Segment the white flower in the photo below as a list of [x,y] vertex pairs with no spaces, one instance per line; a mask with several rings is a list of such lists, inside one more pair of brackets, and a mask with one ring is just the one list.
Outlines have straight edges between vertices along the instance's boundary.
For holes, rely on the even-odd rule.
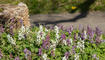
[[24,36],[25,32],[27,35],[30,31],[29,27],[26,27],[22,25],[18,33],[18,40],[24,39],[25,38]]
[[40,24],[39,31],[37,33],[37,42],[40,43],[40,41],[45,39],[46,34],[43,30],[43,26],[41,25]]
[[59,29],[56,25],[54,28],[55,28],[56,38],[56,43],[58,43],[58,40],[60,36],[59,35]]
[[67,44],[66,40],[63,40],[63,42],[66,46]]
[[47,54],[43,54],[43,56],[42,56],[44,60],[47,60]]
[[45,32],[48,32],[49,31],[46,27],[45,30]]
[[79,60],[79,55],[77,54],[74,55],[75,59],[73,60]]
[[41,39],[40,30],[37,34],[37,42],[40,43]]
[[67,60],[66,56],[65,56],[61,59],[63,60]]
[[25,32],[25,28],[22,24],[20,31],[21,32]]
[[42,34],[42,38],[40,39],[45,39],[46,34],[43,30]]
[[43,30],[43,26],[41,24],[39,28],[42,33]]
[[87,33],[88,32],[84,31],[84,36],[85,40],[87,37]]
[[8,40],[11,44],[16,45],[16,44],[13,38],[8,34],[7,37]]
[[53,40],[51,40],[52,44],[50,47],[51,48],[56,48],[56,42]]
[[71,39],[70,38],[70,43],[73,44],[73,40]]
[[77,48],[80,48],[81,51],[85,48],[84,43],[84,41],[80,40],[77,44]]
[[25,38],[23,33],[19,32],[18,35],[18,40],[24,39]]

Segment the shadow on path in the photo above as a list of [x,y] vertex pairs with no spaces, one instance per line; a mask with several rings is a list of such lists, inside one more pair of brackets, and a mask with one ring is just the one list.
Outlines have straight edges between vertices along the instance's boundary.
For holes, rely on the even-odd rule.
[[64,20],[56,21],[50,22],[52,21],[43,21],[35,22],[33,23],[37,25],[39,23],[47,25],[48,24],[54,24],[55,25],[59,23],[68,22],[75,22],[80,19],[83,18],[84,18],[88,15],[90,7],[96,0],[86,0],[86,1],[78,6],[77,5],[77,9],[73,10],[72,11],[73,14],[76,10],[80,9],[78,10],[80,10],[80,14],[75,17],[72,19]]

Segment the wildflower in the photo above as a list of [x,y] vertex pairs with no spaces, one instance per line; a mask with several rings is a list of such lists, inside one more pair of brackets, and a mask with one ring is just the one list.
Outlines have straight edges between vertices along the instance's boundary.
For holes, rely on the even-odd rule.
[[20,23],[22,27],[23,24],[23,20],[20,19]]
[[88,26],[87,29],[87,33],[89,36],[90,41],[94,36],[94,33],[92,29]]
[[84,40],[83,42],[82,40],[77,43],[77,48],[80,48],[81,52],[85,47],[84,44]]
[[58,43],[59,35],[59,29],[56,25],[55,27],[55,31],[56,35],[56,43]]
[[49,31],[46,27],[45,30],[45,32],[48,32]]
[[78,7],[73,6],[72,5],[72,10],[74,10]]
[[70,53],[68,52],[66,52],[65,55],[66,59],[68,59]]
[[43,26],[41,24],[39,28],[41,32],[42,30],[43,32]]
[[87,38],[87,34],[86,31],[83,31],[83,33],[81,33],[81,39],[84,40]]
[[42,48],[39,48],[39,52],[38,55],[41,56],[42,54]]
[[99,36],[103,33],[102,32],[97,26],[96,28],[96,35]]
[[52,44],[50,47],[51,48],[56,48],[56,42],[53,40],[51,40]]
[[14,35],[13,30],[13,26],[10,26],[10,31],[9,31],[12,36]]
[[40,41],[45,39],[46,34],[43,30],[43,26],[41,25],[40,24],[39,30],[37,34],[37,42],[40,43]]
[[46,40],[43,40],[42,46],[44,49],[48,49],[50,46],[50,42]]
[[96,42],[97,43],[101,43],[102,42],[100,38],[101,37],[96,36],[96,40],[95,38]]
[[18,36],[18,40],[24,39],[25,38],[24,35],[25,31],[25,27],[22,25],[19,31]]
[[67,44],[66,40],[63,40],[64,45],[68,45]]
[[79,55],[77,54],[74,55],[75,59],[73,60],[79,60]]
[[78,39],[77,38],[76,33],[74,33],[74,40]]
[[75,54],[75,50],[76,46],[72,46],[72,53]]
[[49,39],[50,41],[50,36],[48,34],[46,37],[46,40],[43,40],[42,46],[44,47],[42,48],[48,49],[50,47],[50,43]]
[[99,58],[95,55],[97,54],[93,54],[93,56],[92,57],[97,60],[99,60]]
[[42,56],[44,60],[47,60],[47,54],[43,54],[43,56]]
[[66,41],[68,46],[70,46],[71,43],[69,39],[66,40],[68,41]]
[[66,56],[65,56],[61,59],[63,60],[67,60]]
[[14,60],[20,60],[18,56],[14,58],[16,59]]
[[55,56],[54,50],[51,50],[51,55],[54,56]]
[[73,44],[73,40],[71,39],[70,38],[70,43]]
[[25,38],[23,33],[21,32],[19,32],[18,35],[18,40],[24,39]]
[[28,58],[29,55],[31,55],[31,51],[30,51],[26,48],[24,49],[25,57],[26,58]]
[[64,33],[63,35],[62,33],[61,38],[65,40],[66,39],[66,35]]
[[7,37],[8,40],[11,44],[16,45],[16,44],[13,38],[8,34]]
[[3,56],[2,52],[1,54],[1,49],[0,51],[0,60]]

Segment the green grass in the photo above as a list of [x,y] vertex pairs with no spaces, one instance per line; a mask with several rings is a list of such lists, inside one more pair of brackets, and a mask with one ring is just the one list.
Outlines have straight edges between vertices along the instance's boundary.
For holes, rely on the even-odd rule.
[[[27,4],[29,8],[30,12],[31,13],[35,14],[40,13],[56,13],[67,12],[71,12],[72,10],[72,8],[70,7],[75,6],[77,7],[77,10],[75,11],[79,11],[85,9],[83,10],[87,10],[83,7],[87,7],[91,1],[91,0],[90,1],[89,3],[89,0],[88,1],[86,4],[84,2],[88,0],[13,0],[15,1],[11,0],[0,0],[0,4],[7,3],[16,4],[22,1],[23,2]],[[105,11],[105,0],[97,0],[89,6],[89,12],[90,10],[93,11],[98,11],[96,10],[101,11]]]

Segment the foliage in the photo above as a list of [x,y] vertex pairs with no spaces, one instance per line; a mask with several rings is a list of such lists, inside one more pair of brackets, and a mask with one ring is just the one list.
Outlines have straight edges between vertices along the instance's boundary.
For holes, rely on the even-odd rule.
[[[96,10],[105,11],[105,7],[104,9],[105,5],[105,0],[93,0],[96,1],[91,4],[90,5],[91,1],[92,0],[13,0],[15,1],[11,0],[3,0],[1,1],[0,2],[1,3],[9,3],[16,4],[22,1],[23,2],[27,4],[29,8],[31,14],[32,12],[33,14],[36,13],[53,13],[68,12],[72,12],[72,7],[76,7],[78,8],[75,10],[79,11],[81,10],[84,11],[86,7],[87,8],[90,10],[93,10],[98,11]],[[86,3],[84,2],[87,1]]]
[[87,29],[82,29],[82,27],[77,28],[79,29],[74,29],[73,26],[70,26],[70,28],[64,29],[65,28],[61,25],[53,27],[49,27],[49,30],[48,27],[45,27],[41,25],[39,27],[29,28],[31,29],[27,28],[26,29],[23,25],[21,28],[18,32],[13,35],[7,34],[9,33],[2,32],[0,36],[0,59],[3,60],[15,60],[13,59],[22,60],[49,60],[47,59],[54,60],[86,60],[103,60],[105,59],[104,55],[105,57],[105,37],[100,29],[96,27],[96,30],[91,30],[93,29],[88,26]]

